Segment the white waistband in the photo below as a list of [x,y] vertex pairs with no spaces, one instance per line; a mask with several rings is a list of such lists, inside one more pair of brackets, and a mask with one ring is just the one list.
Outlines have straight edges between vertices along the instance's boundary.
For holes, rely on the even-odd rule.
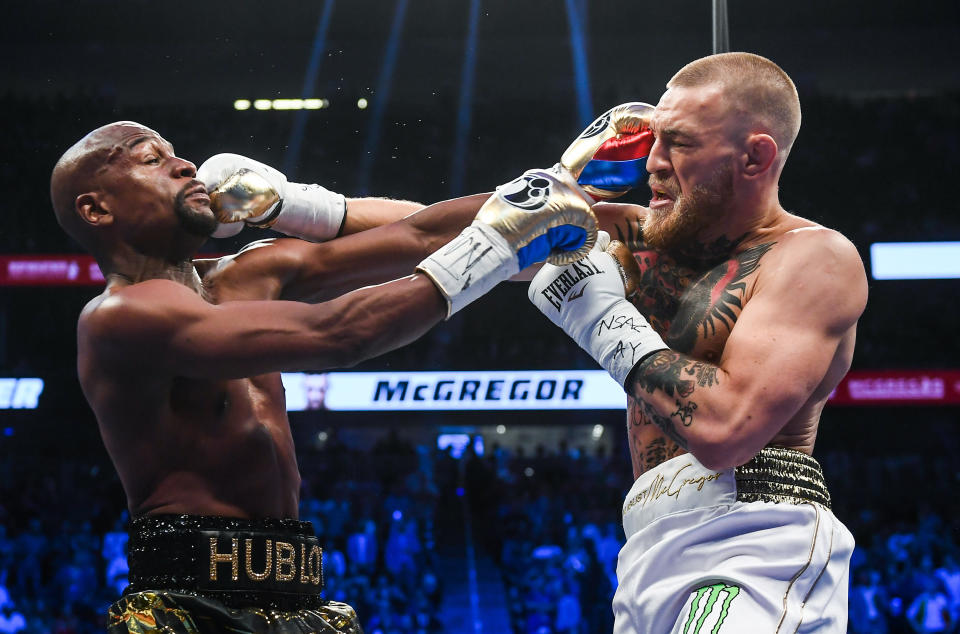
[[734,469],[718,470],[707,469],[691,454],[684,454],[669,460],[642,474],[635,482],[627,495],[622,509],[624,530],[627,539],[657,518],[673,513],[700,508],[736,503],[737,490]]

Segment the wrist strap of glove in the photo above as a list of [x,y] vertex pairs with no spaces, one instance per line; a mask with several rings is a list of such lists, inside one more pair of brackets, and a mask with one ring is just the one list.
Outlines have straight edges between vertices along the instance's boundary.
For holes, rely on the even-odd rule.
[[621,299],[610,306],[594,324],[592,328],[585,331],[576,342],[586,351],[622,386],[635,365],[651,353],[669,348],[658,333],[653,329],[635,306],[625,299]]
[[277,207],[269,212],[265,218],[248,221],[250,225],[262,228],[271,228],[284,234],[316,242],[329,240],[337,236],[344,222],[346,211],[346,200],[344,196],[314,184],[287,183],[284,187],[283,197]]
[[464,229],[458,237],[432,254],[418,265],[417,269],[427,275],[447,299],[448,318],[501,282],[520,271],[516,255],[502,235],[485,223],[475,221],[472,225]]

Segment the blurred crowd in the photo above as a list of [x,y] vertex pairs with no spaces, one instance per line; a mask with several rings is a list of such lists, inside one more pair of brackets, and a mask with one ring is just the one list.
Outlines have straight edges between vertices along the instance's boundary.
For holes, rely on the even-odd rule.
[[[439,494],[454,489],[458,465],[448,454],[411,445],[389,437],[367,451],[352,450],[334,442],[304,458],[301,519],[312,522],[324,548],[324,597],[349,603],[356,609],[367,633],[431,634],[444,631],[438,617],[442,589],[435,565],[435,526]],[[0,633],[11,632],[68,634],[105,631],[107,607],[123,592],[127,582],[126,542],[124,499],[109,465],[102,469],[80,459],[54,464],[36,456],[19,456],[3,453],[4,476],[0,499]]]
[[[593,634],[611,631],[616,558],[624,539],[618,513],[632,477],[624,448],[611,452],[561,446],[557,449],[494,446],[480,457],[468,449],[462,459],[389,433],[365,450],[344,446],[332,432],[324,445],[300,447],[303,480],[301,517],[312,522],[324,546],[325,596],[354,605],[368,634],[423,634],[448,631],[453,624],[444,620],[443,597],[451,572],[438,563],[442,549],[459,557],[456,578],[464,576],[462,500],[468,501],[475,550],[497,564],[513,634]],[[956,632],[960,614],[960,517],[957,489],[956,442],[931,437],[927,450],[891,448],[872,456],[829,445],[819,453],[832,491],[835,511],[858,539],[851,568],[850,631],[855,633]],[[0,631],[68,634],[103,631],[106,607],[124,590],[126,571],[123,497],[111,468],[76,459],[70,461],[3,452],[0,518]],[[940,415],[939,432],[954,424],[947,415]],[[895,428],[890,420],[881,429]]]
[[513,631],[517,634],[574,634],[612,631],[613,617],[610,604],[616,585],[616,559],[624,540],[618,512],[631,479],[629,461],[617,455],[613,460],[601,449],[591,453],[582,448],[569,448],[562,444],[557,452],[549,453],[539,446],[529,455],[522,451],[511,452],[497,447],[486,460],[468,455],[466,467],[468,489],[476,517],[490,517],[484,543],[498,561],[505,586]]

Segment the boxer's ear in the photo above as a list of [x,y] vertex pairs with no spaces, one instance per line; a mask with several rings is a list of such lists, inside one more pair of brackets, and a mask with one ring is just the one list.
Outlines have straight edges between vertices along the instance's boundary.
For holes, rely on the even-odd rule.
[[100,226],[113,223],[113,217],[102,198],[98,192],[90,192],[78,195],[75,201],[75,207],[78,214],[84,222],[91,225]]
[[747,137],[745,144],[744,162],[742,169],[747,176],[758,176],[766,172],[773,164],[778,152],[778,147],[775,140],[769,134],[752,134]]

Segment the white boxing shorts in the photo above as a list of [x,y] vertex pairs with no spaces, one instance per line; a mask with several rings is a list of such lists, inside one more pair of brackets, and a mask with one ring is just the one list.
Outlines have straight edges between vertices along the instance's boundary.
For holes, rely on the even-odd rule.
[[617,568],[618,586],[613,602],[615,634],[741,634],[846,633],[849,562],[855,544],[852,535],[830,510],[830,500],[818,462],[799,451],[767,447],[745,466],[720,471],[708,469],[690,454],[680,455],[643,474],[632,486],[623,506],[623,523],[627,540],[619,555]]

